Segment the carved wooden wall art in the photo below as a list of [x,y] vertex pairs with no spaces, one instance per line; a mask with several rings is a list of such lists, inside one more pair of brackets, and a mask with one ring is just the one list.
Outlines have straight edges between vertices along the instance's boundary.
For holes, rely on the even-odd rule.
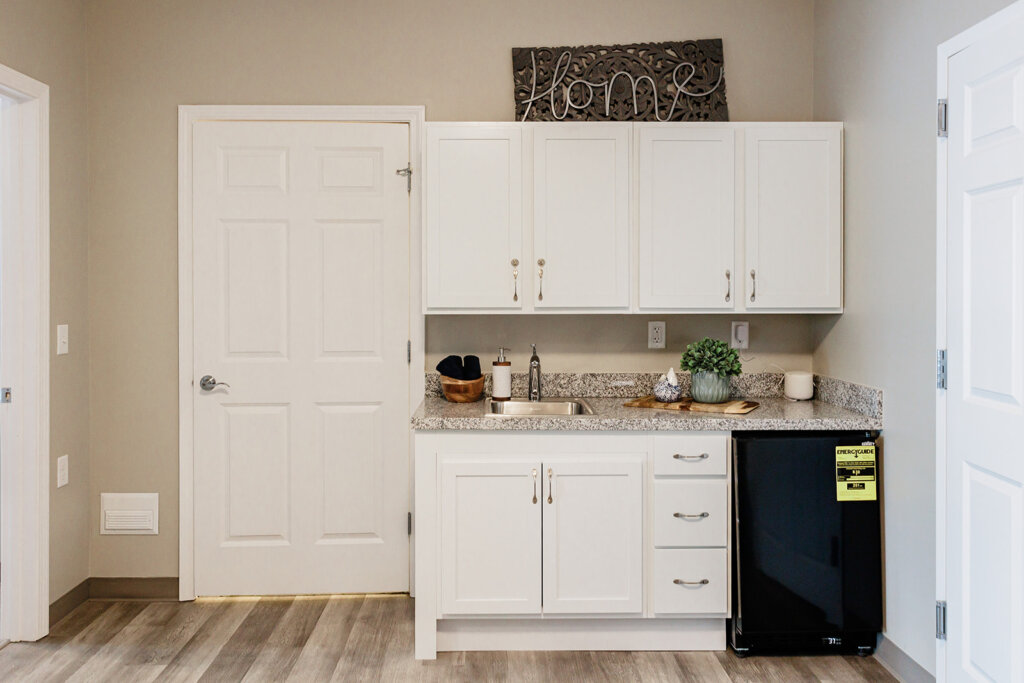
[[512,52],[516,119],[522,121],[578,120],[583,121],[728,121],[728,111],[726,98],[722,41],[718,39],[643,44],[546,48],[514,48]]

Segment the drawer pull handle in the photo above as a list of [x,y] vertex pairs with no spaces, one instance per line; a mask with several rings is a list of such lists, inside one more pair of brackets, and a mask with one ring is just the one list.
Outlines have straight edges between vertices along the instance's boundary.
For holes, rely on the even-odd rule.
[[538,504],[537,490],[538,472],[536,468],[532,469],[533,485],[533,491],[532,504]]
[[709,582],[709,580],[705,578],[698,581],[688,581],[680,579],[674,579],[673,583],[677,585],[687,585],[685,586],[694,585],[707,585]]
[[695,461],[704,460],[710,457],[708,453],[702,453],[699,455],[686,455],[677,453],[673,455],[674,459],[691,461]]
[[547,503],[552,505],[553,501],[553,471],[551,467],[547,471],[549,481],[548,486],[548,494]]
[[709,517],[709,512],[702,512],[698,514],[689,514],[677,512],[672,515],[676,518],[685,519],[703,519]]

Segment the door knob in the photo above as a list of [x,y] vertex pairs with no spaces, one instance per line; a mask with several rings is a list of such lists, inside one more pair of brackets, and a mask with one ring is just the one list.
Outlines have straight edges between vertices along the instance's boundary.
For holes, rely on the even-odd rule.
[[229,384],[221,382],[217,382],[215,378],[211,375],[204,375],[200,380],[200,388],[204,391],[209,392],[219,386],[230,388]]

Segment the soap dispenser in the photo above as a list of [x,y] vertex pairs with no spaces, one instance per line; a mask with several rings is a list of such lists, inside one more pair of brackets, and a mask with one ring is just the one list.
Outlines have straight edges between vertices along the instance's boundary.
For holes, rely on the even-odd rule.
[[499,347],[499,352],[497,360],[492,363],[492,400],[497,401],[508,401],[511,397],[511,362],[505,359],[505,347]]

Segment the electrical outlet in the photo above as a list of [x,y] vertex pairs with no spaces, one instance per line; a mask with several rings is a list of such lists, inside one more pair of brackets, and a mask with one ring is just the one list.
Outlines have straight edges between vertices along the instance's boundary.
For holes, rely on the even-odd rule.
[[664,321],[648,322],[648,349],[662,349],[666,348],[666,324]]
[[734,349],[747,349],[749,345],[749,323],[745,321],[734,321],[732,324],[732,329],[730,343],[730,347]]
[[59,488],[67,485],[69,481],[69,456],[66,454],[61,456],[57,460],[57,487]]

